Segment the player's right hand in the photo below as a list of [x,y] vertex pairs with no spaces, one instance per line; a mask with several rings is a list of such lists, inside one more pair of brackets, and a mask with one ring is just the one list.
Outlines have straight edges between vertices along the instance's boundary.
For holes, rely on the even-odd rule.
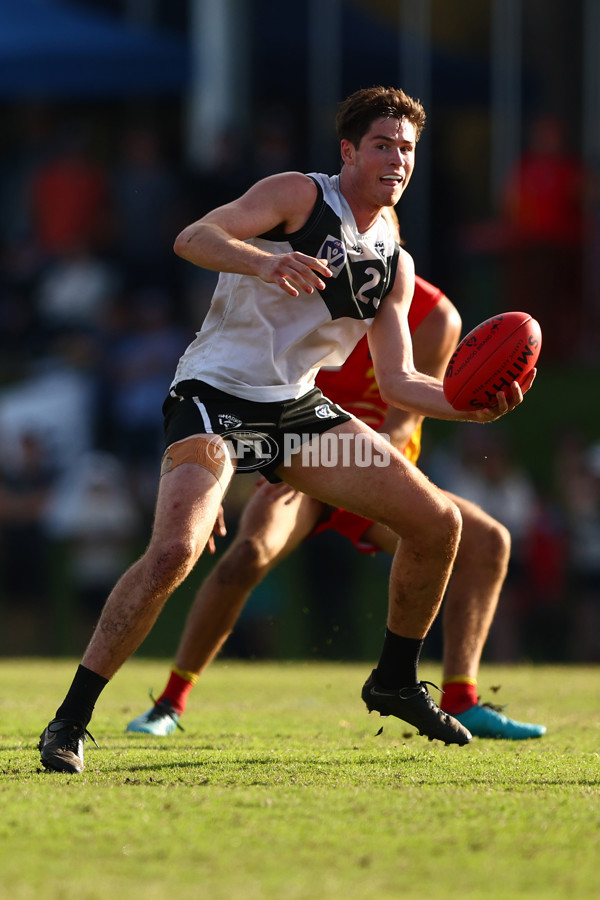
[[332,275],[326,260],[317,259],[297,251],[283,254],[266,255],[261,262],[258,274],[263,281],[276,284],[291,296],[299,296],[300,291],[311,295],[314,290],[325,290],[325,280]]

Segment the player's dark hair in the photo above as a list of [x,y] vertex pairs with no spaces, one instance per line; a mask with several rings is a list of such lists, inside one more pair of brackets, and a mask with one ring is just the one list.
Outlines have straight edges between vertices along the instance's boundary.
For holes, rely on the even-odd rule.
[[399,88],[375,86],[356,91],[339,104],[336,120],[336,129],[339,140],[346,139],[357,147],[374,120],[381,118],[405,118],[415,126],[415,135],[417,142],[425,124],[426,116],[425,111],[420,101],[412,98]]

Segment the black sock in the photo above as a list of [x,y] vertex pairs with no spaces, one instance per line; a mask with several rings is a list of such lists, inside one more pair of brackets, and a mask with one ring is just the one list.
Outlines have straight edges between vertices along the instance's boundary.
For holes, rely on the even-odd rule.
[[386,628],[383,648],[376,672],[377,681],[383,687],[392,689],[418,685],[419,681],[417,673],[420,654],[424,643],[423,639],[415,639],[403,637],[395,634]]
[[79,665],[73,681],[63,702],[56,712],[56,718],[76,720],[86,727],[92,717],[95,704],[100,694],[108,682],[108,680],[82,665]]

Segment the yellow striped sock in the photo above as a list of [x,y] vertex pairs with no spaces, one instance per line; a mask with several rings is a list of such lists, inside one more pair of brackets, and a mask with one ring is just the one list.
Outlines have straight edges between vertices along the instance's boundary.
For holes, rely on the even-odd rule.
[[189,683],[194,686],[198,680],[200,674],[186,670],[182,669],[176,665],[173,664],[172,671],[181,678]]

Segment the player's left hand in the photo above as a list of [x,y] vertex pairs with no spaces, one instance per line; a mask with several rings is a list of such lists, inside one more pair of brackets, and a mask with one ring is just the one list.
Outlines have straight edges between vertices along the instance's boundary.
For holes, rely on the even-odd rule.
[[285,505],[292,503],[296,497],[301,493],[285,482],[281,482],[273,484],[264,479],[257,483],[257,488],[260,489],[264,497],[270,502],[275,502],[281,498],[285,498]]

